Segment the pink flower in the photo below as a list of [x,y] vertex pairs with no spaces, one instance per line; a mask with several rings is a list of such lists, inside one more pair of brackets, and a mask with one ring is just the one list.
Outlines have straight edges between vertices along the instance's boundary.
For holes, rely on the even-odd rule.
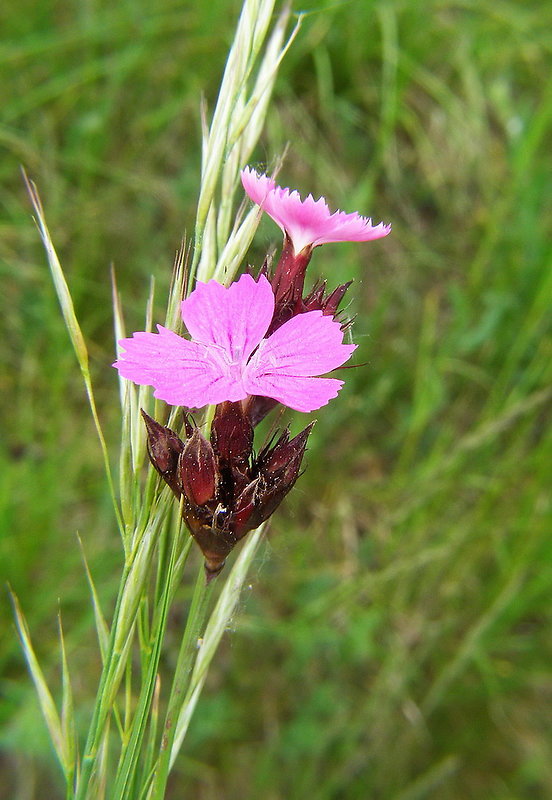
[[356,213],[347,214],[339,210],[332,214],[324,198],[315,200],[310,193],[303,201],[298,192],[279,187],[268,175],[261,175],[247,166],[241,173],[242,184],[249,197],[267,213],[291,239],[295,253],[299,253],[307,246],[314,247],[330,242],[353,241],[366,241],[383,237],[390,233],[392,226],[381,223],[374,226],[371,220]]
[[257,281],[247,274],[226,288],[214,280],[198,284],[188,298],[182,302],[182,318],[192,339],[186,339],[158,324],[158,333],[140,332],[119,342],[124,351],[114,365],[122,376],[138,384],[155,386],[155,396],[172,405],[196,407],[228,401],[236,402],[253,394],[269,397],[295,410],[307,412],[320,408],[337,395],[344,382],[333,378],[317,377],[338,368],[350,357],[356,346],[344,343],[340,324],[318,310],[300,314],[287,321],[268,337],[264,338],[273,317],[275,301],[269,281],[262,274]]

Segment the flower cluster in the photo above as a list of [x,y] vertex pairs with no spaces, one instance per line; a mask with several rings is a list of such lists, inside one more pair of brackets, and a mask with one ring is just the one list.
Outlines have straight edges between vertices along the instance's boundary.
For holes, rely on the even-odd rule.
[[303,201],[297,192],[278,187],[271,178],[247,168],[242,173],[242,183],[249,197],[271,216],[284,232],[282,254],[272,274],[266,261],[256,280],[246,273],[227,288],[213,280],[198,284],[181,306],[182,319],[191,338],[184,338],[158,324],[157,333],[139,332],[119,342],[122,351],[114,365],[122,376],[138,384],[154,386],[154,395],[171,405],[192,409],[215,404],[216,410],[209,440],[185,417],[185,442],[174,432],[145,415],[150,460],[178,498],[183,498],[183,515],[190,530],[205,555],[208,578],[218,574],[235,543],[271,515],[297,479],[312,424],[291,440],[288,430],[254,456],[253,428],[279,403],[304,413],[316,410],[336,397],[344,381],[326,375],[346,363],[357,346],[343,342],[347,322],[339,319],[339,305],[350,283],[345,283],[328,292],[324,281],[304,295],[305,272],[314,248],[328,242],[365,241],[388,235],[390,227],[353,213],[331,212],[323,198],[316,200],[310,195]]
[[182,513],[188,527],[205,556],[205,568],[208,580],[216,576],[223,568],[227,555],[246,533],[256,528],[270,516],[297,480],[308,437],[314,423],[310,424],[299,434],[290,440],[288,428],[274,441],[269,442],[256,456],[253,450],[253,427],[240,403],[225,402],[217,406],[209,440],[185,417],[186,438],[184,443],[175,432],[161,425],[142,411],[148,434],[148,450],[151,462],[178,499],[182,499]]

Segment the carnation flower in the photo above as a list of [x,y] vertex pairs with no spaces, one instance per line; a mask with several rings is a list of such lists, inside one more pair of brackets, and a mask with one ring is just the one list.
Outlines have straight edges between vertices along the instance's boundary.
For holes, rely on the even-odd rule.
[[338,368],[348,359],[357,346],[343,343],[343,332],[339,323],[318,309],[294,316],[265,338],[274,315],[275,299],[270,283],[263,274],[257,281],[247,273],[227,288],[214,280],[198,284],[188,298],[182,302],[182,318],[192,339],[187,339],[158,324],[158,333],[140,332],[118,342],[123,350],[114,365],[122,376],[138,384],[155,386],[155,396],[173,405],[197,408],[226,401],[236,402],[251,396],[265,396],[299,411],[307,412],[320,408],[336,396],[344,382],[333,378],[318,377]]
[[366,241],[380,238],[389,234],[392,226],[381,223],[374,226],[370,218],[362,216],[356,212],[350,213],[338,211],[332,214],[323,196],[316,201],[310,193],[303,201],[298,192],[277,186],[273,179],[250,168],[246,167],[241,173],[242,183],[247,194],[257,204],[273,219],[291,240],[295,254],[299,254],[306,247],[312,248],[326,243],[348,241]]

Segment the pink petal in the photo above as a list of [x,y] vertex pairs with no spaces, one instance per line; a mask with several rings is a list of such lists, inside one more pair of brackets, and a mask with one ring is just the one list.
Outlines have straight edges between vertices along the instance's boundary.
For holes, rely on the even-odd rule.
[[336,397],[344,382],[338,379],[317,377],[298,377],[283,375],[274,375],[266,374],[261,377],[251,379],[248,383],[248,393],[254,394],[273,398],[290,408],[305,413],[316,410],[325,405],[332,399]]
[[277,186],[273,179],[264,174],[260,175],[250,167],[246,167],[241,173],[242,184],[249,197],[258,205],[262,205],[268,194],[272,190]]
[[321,379],[312,377],[326,373],[342,365],[350,356],[357,346],[343,344],[343,333],[338,322],[318,311],[312,311],[293,317],[262,342],[245,369],[243,376],[243,386],[249,394],[271,397],[296,410],[312,410],[325,404],[336,395],[343,382],[333,379]]
[[193,339],[206,345],[221,347],[227,355],[230,362],[245,362],[265,334],[272,319],[274,308],[274,296],[269,281],[262,274],[256,282],[251,275],[244,274],[227,288],[213,279],[207,283],[199,283],[187,299],[182,302],[182,318]]
[[356,212],[349,214],[339,211],[332,214],[324,198],[315,199],[310,195],[303,201],[298,192],[277,186],[272,179],[265,175],[260,175],[250,168],[246,168],[242,173],[242,182],[245,190],[252,200],[260,205],[291,238],[296,254],[308,245],[317,246],[325,243],[345,241],[366,241],[383,237],[390,233],[392,226],[381,223],[374,226],[371,219],[361,216]]
[[272,335],[262,342],[246,368],[247,374],[261,374],[265,372],[298,376],[314,376],[326,373],[340,366],[349,359],[357,345],[343,344],[343,333],[339,323],[319,310],[316,310],[294,316],[276,330]]
[[247,397],[241,381],[241,367],[233,368],[206,346],[183,338],[162,326],[158,326],[159,333],[138,332],[131,337],[118,342],[124,351],[114,365],[122,376],[140,385],[150,385],[156,388],[154,396],[172,405],[198,408],[208,404],[216,404],[225,400],[236,401]]

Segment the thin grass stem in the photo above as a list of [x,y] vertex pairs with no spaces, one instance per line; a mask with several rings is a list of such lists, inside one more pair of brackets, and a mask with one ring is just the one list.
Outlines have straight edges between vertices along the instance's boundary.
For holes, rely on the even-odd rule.
[[197,578],[188,616],[187,622],[175,670],[165,721],[159,757],[156,770],[151,798],[155,800],[163,800],[165,793],[170,766],[171,753],[176,731],[176,723],[185,698],[185,693],[191,677],[192,665],[197,655],[200,633],[203,628],[213,583],[207,583],[204,569],[202,565]]
[[120,533],[124,541],[124,525],[116,495],[107,446],[99,418],[90,374],[88,352],[84,338],[74,310],[74,306],[69,289],[47,226],[41,202],[36,185],[31,181],[23,169],[23,176],[36,216],[36,223],[48,258],[48,262],[66,326],[80,367],[90,409],[100,444],[112,503]]
[[114,785],[114,797],[127,797],[131,785],[139,768],[139,759],[142,743],[146,733],[148,718],[153,700],[158,678],[158,668],[171,598],[171,590],[174,573],[178,562],[179,551],[181,547],[183,532],[183,524],[177,524],[176,529],[173,533],[173,538],[166,575],[163,581],[163,591],[154,621],[154,632],[151,638],[152,642],[147,653],[147,662],[145,666],[145,676],[137,707],[134,712],[128,741],[122,751],[121,758]]

